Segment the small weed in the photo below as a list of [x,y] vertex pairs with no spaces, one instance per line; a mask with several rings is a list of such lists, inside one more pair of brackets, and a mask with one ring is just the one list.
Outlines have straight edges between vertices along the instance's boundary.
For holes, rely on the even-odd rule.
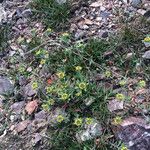
[[66,27],[66,22],[67,24],[70,14],[70,6],[69,2],[67,2],[63,4],[59,4],[55,1],[57,0],[35,0],[31,3],[31,7],[32,7],[34,12],[39,16],[37,17],[43,21],[41,22],[44,22],[47,26],[55,29],[59,29],[61,30]]
[[4,52],[6,48],[8,46],[8,42],[7,44],[8,40],[8,36],[9,30],[7,26],[1,26],[0,29],[0,52]]

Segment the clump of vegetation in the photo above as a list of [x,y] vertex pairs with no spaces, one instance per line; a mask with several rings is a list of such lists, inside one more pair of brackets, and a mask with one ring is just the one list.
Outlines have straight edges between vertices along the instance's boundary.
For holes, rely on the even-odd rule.
[[31,4],[31,5],[33,9],[33,11],[37,17],[45,23],[45,25],[50,27],[54,29],[58,29],[60,30],[64,29],[67,25],[68,20],[70,16],[70,3],[68,2],[66,2],[62,4],[57,3],[56,0],[34,0]]
[[0,51],[4,51],[8,44],[7,41],[8,43],[7,39],[8,41],[8,34],[9,36],[8,32],[9,30],[7,26],[1,26],[0,29]]
[[[123,122],[124,115],[110,114],[107,106],[109,99],[113,98],[119,102],[130,102],[131,98],[121,91],[114,93],[113,88],[118,85],[122,90],[126,90],[128,83],[128,77],[130,74],[126,71],[134,72],[136,65],[137,59],[133,57],[132,60],[126,61],[126,56],[128,52],[129,42],[134,38],[133,33],[127,33],[127,29],[124,33],[121,38],[111,38],[108,40],[93,39],[86,42],[80,41],[73,42],[70,33],[62,33],[54,40],[48,39],[53,32],[52,28],[48,28],[42,35],[37,38],[35,29],[33,38],[30,42],[25,44],[30,50],[25,53],[25,57],[29,55],[32,59],[29,61],[23,60],[24,62],[19,61],[18,65],[14,62],[16,66],[14,76],[16,78],[23,76],[30,80],[31,82],[32,89],[36,91],[35,98],[40,99],[40,110],[44,110],[51,114],[51,118],[49,120],[50,129],[48,130],[48,134],[51,138],[51,148],[56,149],[61,149],[63,145],[64,149],[91,149],[94,147],[98,149],[115,149],[116,147],[119,149],[126,150],[126,147],[120,142],[116,142],[116,140],[107,138],[112,136],[112,132],[109,126],[110,122],[114,125],[119,125]],[[106,127],[101,136],[95,136],[94,140],[81,141],[79,142],[76,137],[76,133],[84,130],[86,126],[93,124],[96,119],[101,125]],[[135,88],[145,88],[147,84],[146,76],[143,76],[135,86]],[[42,69],[50,75],[41,74]],[[123,67],[130,62],[132,64],[127,67]],[[133,49],[132,53],[137,53],[137,51]],[[97,75],[101,76],[97,80]],[[116,66],[114,70],[112,66]],[[128,115],[128,112],[124,113]]]

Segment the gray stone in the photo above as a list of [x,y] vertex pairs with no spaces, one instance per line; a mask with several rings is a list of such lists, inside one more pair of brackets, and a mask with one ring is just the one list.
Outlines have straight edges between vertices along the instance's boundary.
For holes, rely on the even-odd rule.
[[145,119],[133,117],[130,117],[124,120],[123,121],[118,129],[118,131],[115,131],[115,133],[120,140],[127,146],[129,150],[149,150],[150,148],[150,126]]
[[47,113],[43,110],[35,114],[35,119],[41,119],[46,120],[47,116]]
[[150,129],[145,129],[144,127],[134,124],[131,125],[123,127],[122,128],[119,134],[118,135],[118,136],[127,146],[130,150],[149,150],[150,148]]
[[0,24],[2,21],[6,21],[6,19],[7,13],[5,11],[3,6],[2,5],[1,3],[0,5]]
[[11,107],[12,112],[16,114],[20,114],[23,109],[25,105],[25,102],[23,101],[19,102],[17,102],[12,105],[11,105],[10,109]]
[[31,83],[28,84],[24,87],[22,88],[23,92],[23,94],[25,97],[28,96],[30,97],[37,93],[36,90],[33,90],[32,87]]
[[147,51],[143,54],[142,58],[145,59],[150,59],[150,50],[148,51]]
[[5,77],[0,76],[0,93],[1,95],[9,93],[12,93],[13,91],[14,86],[13,85],[9,79]]
[[32,14],[32,13],[31,9],[27,9],[22,12],[22,16],[26,18],[30,17]]
[[83,38],[85,36],[85,32],[81,30],[77,30],[77,32],[75,34],[75,39],[77,40]]
[[142,4],[142,0],[132,0],[131,5],[136,8],[140,8]]
[[102,11],[100,14],[100,18],[101,17],[104,19],[110,18],[108,17],[112,14],[108,11]]

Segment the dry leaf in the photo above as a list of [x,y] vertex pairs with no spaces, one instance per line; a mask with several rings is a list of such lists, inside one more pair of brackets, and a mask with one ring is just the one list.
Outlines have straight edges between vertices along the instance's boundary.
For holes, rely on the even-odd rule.
[[26,105],[25,109],[29,115],[33,113],[35,110],[36,108],[37,110],[38,105],[37,100],[35,100],[30,102]]

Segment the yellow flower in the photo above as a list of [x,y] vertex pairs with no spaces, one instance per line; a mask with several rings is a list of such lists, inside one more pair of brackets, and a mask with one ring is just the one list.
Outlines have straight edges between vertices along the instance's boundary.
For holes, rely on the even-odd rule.
[[49,99],[47,103],[50,105],[54,105],[55,101],[53,99]]
[[111,78],[111,72],[110,71],[106,71],[105,73],[105,77],[109,78],[110,76]]
[[24,38],[23,37],[19,37],[17,40],[18,43],[22,43],[24,40]]
[[128,148],[124,145],[122,145],[121,150],[128,150]]
[[82,67],[80,66],[76,66],[75,69],[77,71],[81,71],[82,69]]
[[64,121],[64,117],[62,115],[58,115],[57,118],[57,122],[59,122],[60,123]]
[[81,126],[83,121],[83,119],[81,118],[77,118],[74,120],[74,124],[77,126]]
[[126,80],[122,80],[119,82],[120,86],[124,86],[126,84]]
[[69,33],[66,32],[61,35],[64,37],[69,37]]
[[144,37],[144,42],[150,42],[150,37],[146,37],[145,39]]
[[49,54],[47,52],[44,57],[47,58],[49,57]]
[[49,110],[49,106],[46,104],[42,104],[42,108],[47,111]]
[[82,91],[80,91],[76,93],[76,94],[74,95],[78,97],[82,95]]
[[140,87],[145,87],[146,86],[146,82],[144,80],[140,80],[138,84]]
[[61,99],[63,100],[67,100],[69,97],[70,96],[66,93],[62,93],[64,94],[61,94]]
[[32,89],[37,89],[38,87],[38,83],[37,82],[33,82],[32,85]]
[[86,90],[87,86],[87,83],[83,82],[79,83],[78,87],[82,90]]
[[91,118],[86,118],[85,121],[87,125],[91,125],[93,123],[93,119]]
[[40,63],[41,65],[45,64],[46,60],[45,59],[41,59]]
[[46,87],[46,92],[49,93],[53,92],[53,87]]
[[65,74],[64,72],[58,72],[57,75],[59,79],[60,77],[60,79],[64,78]]
[[125,98],[125,96],[123,94],[119,93],[117,94],[116,95],[116,99],[119,100],[124,100]]
[[116,125],[120,125],[122,122],[122,118],[118,116],[113,119],[113,124]]
[[23,66],[19,66],[18,72],[19,71],[21,73],[23,73],[25,71],[25,67]]
[[53,29],[49,28],[45,31],[48,32],[52,32],[52,30]]
[[35,55],[39,55],[43,52],[41,50],[38,50]]

